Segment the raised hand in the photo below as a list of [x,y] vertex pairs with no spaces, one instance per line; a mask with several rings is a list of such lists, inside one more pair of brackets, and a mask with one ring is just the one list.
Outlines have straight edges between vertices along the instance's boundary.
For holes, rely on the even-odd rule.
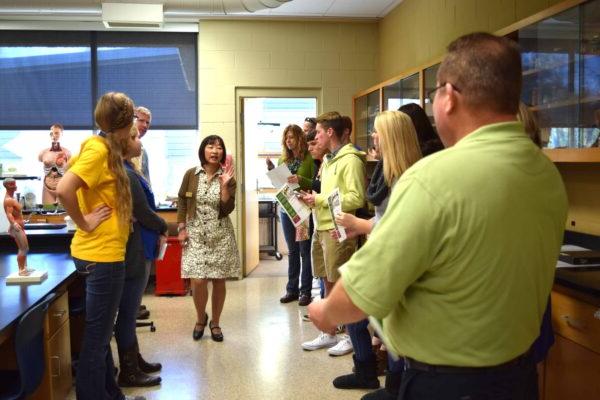
[[233,163],[229,164],[226,164],[223,168],[223,172],[219,177],[219,179],[221,187],[227,187],[228,184],[235,174]]
[[267,169],[270,170],[274,169],[275,167],[275,166],[271,160],[270,157],[266,157],[266,161]]

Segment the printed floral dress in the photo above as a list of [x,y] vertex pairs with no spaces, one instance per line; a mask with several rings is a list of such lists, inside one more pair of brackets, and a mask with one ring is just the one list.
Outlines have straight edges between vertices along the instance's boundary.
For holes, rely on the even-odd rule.
[[218,177],[222,172],[220,169],[209,183],[207,176],[203,169],[199,168],[198,181],[198,190],[196,194],[196,209],[195,218],[186,222],[190,242],[183,249],[181,273],[182,278],[211,279],[238,277],[240,272],[239,261],[233,226],[229,217],[218,219],[220,199],[220,185]]

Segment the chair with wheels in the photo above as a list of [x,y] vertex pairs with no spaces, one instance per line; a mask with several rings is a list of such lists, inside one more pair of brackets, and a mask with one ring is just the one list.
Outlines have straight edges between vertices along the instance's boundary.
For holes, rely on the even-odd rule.
[[35,391],[41,383],[45,369],[44,336],[43,328],[44,324],[44,320],[49,304],[56,296],[54,293],[48,295],[23,315],[17,325],[15,335],[15,352],[18,366],[18,370],[4,370],[0,371],[0,400],[11,400],[24,399]]

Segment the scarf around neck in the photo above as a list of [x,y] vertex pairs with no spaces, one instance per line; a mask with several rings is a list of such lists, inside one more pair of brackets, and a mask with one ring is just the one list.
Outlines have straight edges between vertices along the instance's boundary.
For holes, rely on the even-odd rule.
[[379,206],[384,200],[388,196],[389,188],[385,181],[383,170],[383,160],[379,160],[376,165],[371,178],[370,182],[368,186],[366,195],[369,202],[370,202],[375,206]]

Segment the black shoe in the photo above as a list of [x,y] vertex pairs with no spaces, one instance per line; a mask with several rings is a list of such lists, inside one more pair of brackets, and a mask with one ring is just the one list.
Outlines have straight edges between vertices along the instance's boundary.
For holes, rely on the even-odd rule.
[[360,400],[393,400],[397,399],[402,378],[402,372],[398,372],[394,373],[390,372],[386,372],[385,387],[369,393],[363,396]]
[[280,298],[280,302],[283,303],[287,303],[298,300],[300,295],[287,292],[284,296]]
[[143,305],[140,305],[139,309],[141,310],[145,310],[148,308],[146,306],[142,304]]
[[298,306],[307,306],[312,302],[312,298],[310,294],[301,294],[299,298]]
[[205,319],[203,323],[199,323],[197,322],[194,328],[193,333],[193,339],[197,341],[201,339],[204,333],[204,330],[207,324],[208,320],[208,315],[209,314],[205,313]]
[[364,362],[358,361],[355,354],[353,357],[355,372],[350,374],[340,376],[334,379],[332,384],[339,389],[378,389],[380,386],[376,369],[377,367],[374,355],[371,360]]
[[[222,332],[221,328],[217,325],[213,325],[212,320],[209,324],[209,327],[211,334],[212,339],[217,342],[222,342],[224,338]],[[220,332],[216,332],[217,329]]]
[[150,314],[151,313],[147,310],[145,310],[139,309],[137,315],[136,319],[140,320],[144,320],[149,318]]

